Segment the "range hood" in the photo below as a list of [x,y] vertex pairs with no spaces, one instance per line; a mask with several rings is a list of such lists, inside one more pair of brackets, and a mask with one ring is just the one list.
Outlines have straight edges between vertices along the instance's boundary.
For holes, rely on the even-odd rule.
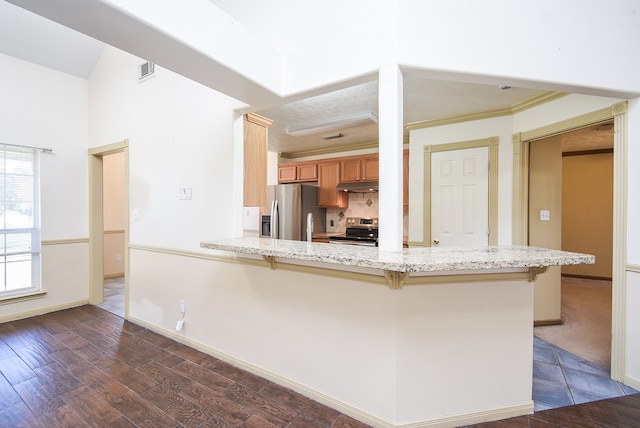
[[347,191],[357,193],[363,193],[378,192],[378,181],[374,182],[359,182],[339,183],[336,187],[337,190],[343,191]]

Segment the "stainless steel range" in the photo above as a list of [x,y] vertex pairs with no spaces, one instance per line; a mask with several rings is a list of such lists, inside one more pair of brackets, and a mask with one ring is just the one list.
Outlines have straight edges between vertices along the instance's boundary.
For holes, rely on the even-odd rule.
[[378,238],[378,218],[362,218],[348,217],[346,221],[347,226],[345,235],[331,236],[329,239],[330,243],[334,244],[353,245],[377,246]]

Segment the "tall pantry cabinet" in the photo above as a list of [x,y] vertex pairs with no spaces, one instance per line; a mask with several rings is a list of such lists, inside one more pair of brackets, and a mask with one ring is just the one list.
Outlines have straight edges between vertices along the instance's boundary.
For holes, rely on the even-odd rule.
[[244,193],[243,206],[250,206],[259,207],[266,206],[267,202],[267,149],[268,127],[271,125],[272,121],[256,114],[251,113],[244,116]]

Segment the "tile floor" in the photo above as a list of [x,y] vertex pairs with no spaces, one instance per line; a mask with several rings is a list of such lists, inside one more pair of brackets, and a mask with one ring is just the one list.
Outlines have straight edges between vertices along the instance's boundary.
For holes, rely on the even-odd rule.
[[97,306],[109,312],[124,318],[124,277],[120,277],[116,278],[104,279],[104,302]]
[[533,389],[533,398],[535,405],[535,411],[550,409],[638,393],[639,392],[610,378],[609,371],[591,362],[585,360],[539,338],[534,336]]
[[[534,336],[533,389],[533,398],[535,405],[535,411],[545,410],[638,393],[636,390],[610,379],[608,370],[568,352],[539,338]],[[124,277],[107,279],[104,283],[104,302],[98,306],[103,309],[124,318]]]

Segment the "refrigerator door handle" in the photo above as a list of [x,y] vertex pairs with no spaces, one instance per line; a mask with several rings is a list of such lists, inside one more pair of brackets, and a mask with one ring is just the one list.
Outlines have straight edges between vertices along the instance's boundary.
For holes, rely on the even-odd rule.
[[279,235],[279,231],[278,228],[279,224],[278,217],[279,217],[277,200],[273,200],[271,206],[271,211],[270,222],[271,220],[270,229],[271,239],[278,239]]
[[313,214],[311,212],[307,214],[307,229],[306,227],[307,233],[306,239],[308,242],[312,242],[312,237],[314,226]]

